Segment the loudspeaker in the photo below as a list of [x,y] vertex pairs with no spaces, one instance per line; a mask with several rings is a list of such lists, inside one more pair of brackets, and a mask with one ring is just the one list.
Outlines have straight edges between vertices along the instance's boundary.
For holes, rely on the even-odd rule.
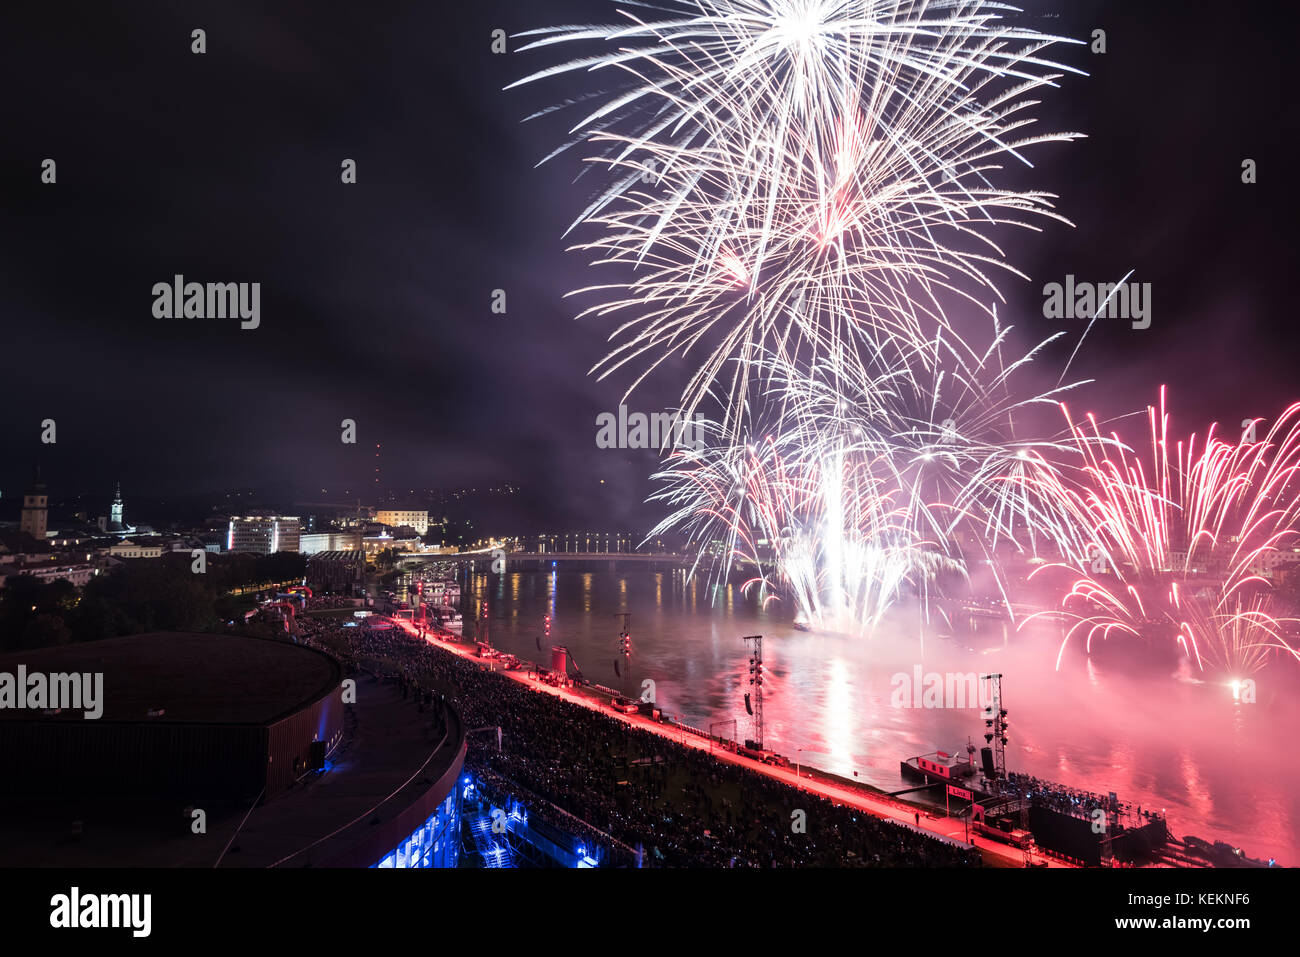
[[309,769],[315,771],[323,770],[325,766],[326,750],[326,742],[318,740],[311,742],[309,754]]
[[992,747],[983,747],[981,750],[981,757],[983,772],[986,777],[991,778],[996,777],[996,770],[994,764]]

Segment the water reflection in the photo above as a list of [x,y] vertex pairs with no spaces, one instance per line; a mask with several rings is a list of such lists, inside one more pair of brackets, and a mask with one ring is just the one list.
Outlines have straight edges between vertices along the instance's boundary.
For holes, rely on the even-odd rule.
[[765,715],[767,744],[792,758],[888,789],[900,789],[899,760],[935,749],[962,750],[969,739],[982,745],[983,722],[977,707],[945,709],[893,707],[890,680],[922,664],[926,672],[1001,672],[1011,731],[1007,766],[1074,787],[1117,792],[1124,801],[1167,811],[1175,833],[1230,840],[1254,856],[1275,856],[1284,863],[1300,863],[1300,782],[1290,732],[1300,724],[1293,674],[1280,667],[1258,675],[1259,703],[1243,704],[1220,686],[1173,679],[1173,668],[1125,663],[1113,654],[1086,659],[1079,648],[1066,648],[1059,672],[1054,666],[1061,643],[1060,625],[1046,624],[1020,632],[987,619],[948,637],[926,635],[922,654],[916,610],[901,614],[871,640],[796,631],[778,602],[765,611],[741,589],[722,585],[717,608],[707,603],[714,586],[648,569],[595,573],[557,569],[514,573],[506,600],[498,576],[474,576],[477,594],[494,594],[492,643],[534,661],[545,615],[552,615],[551,641],[568,646],[598,684],[621,685],[611,666],[618,649],[619,611],[630,611],[629,632],[635,637],[630,686],[653,677],[660,707],[697,728],[734,720],[742,739],[752,735],[753,723],[744,706],[749,652],[740,636],[762,632],[767,673]]

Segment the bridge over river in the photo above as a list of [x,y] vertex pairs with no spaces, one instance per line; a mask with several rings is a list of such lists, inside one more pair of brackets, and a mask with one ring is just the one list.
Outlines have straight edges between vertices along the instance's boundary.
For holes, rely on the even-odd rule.
[[444,554],[405,553],[400,556],[404,560],[423,560],[433,562],[464,562],[489,564],[498,559],[504,559],[507,565],[523,563],[546,564],[556,562],[620,563],[633,562],[647,564],[690,565],[694,560],[694,556],[671,553],[648,553],[601,551],[565,552],[561,551],[545,552],[500,551],[494,552],[485,550],[470,553]]

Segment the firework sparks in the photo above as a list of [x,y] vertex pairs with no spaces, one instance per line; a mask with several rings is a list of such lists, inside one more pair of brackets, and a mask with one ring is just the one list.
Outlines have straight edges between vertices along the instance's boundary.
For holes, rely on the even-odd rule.
[[1077,637],[1087,643],[1117,635],[1140,640],[1172,640],[1198,669],[1246,675],[1263,667],[1274,653],[1296,655],[1285,635],[1293,619],[1278,617],[1271,579],[1274,569],[1293,558],[1300,512],[1300,402],[1283,410],[1259,442],[1249,430],[1234,442],[1216,436],[1217,426],[1185,440],[1171,440],[1165,390],[1161,389],[1159,407],[1148,407],[1148,456],[1134,454],[1113,434],[1104,442],[1096,421],[1088,416],[1085,426],[1069,421],[1083,464],[1080,484],[1065,491],[1077,526],[1088,529],[1089,556],[1083,560],[1046,567],[1035,573],[1051,575],[1056,567],[1074,579],[1061,606],[1073,620],[1058,653],[1058,668],[1067,643]]
[[601,42],[595,53],[530,75],[521,84],[581,70],[612,77],[611,88],[572,129],[573,139],[557,152],[583,142],[603,148],[590,165],[609,171],[609,181],[577,218],[598,234],[579,246],[599,265],[621,267],[612,282],[579,290],[601,298],[582,315],[622,315],[613,350],[596,368],[602,377],[626,366],[635,370],[629,392],[670,356],[694,351],[701,357],[681,401],[688,414],[725,378],[727,385],[722,421],[737,438],[743,403],[753,394],[760,357],[770,353],[848,374],[864,360],[858,349],[900,337],[920,346],[949,325],[943,302],[953,296],[987,310],[967,286],[997,295],[992,270],[1011,269],[988,233],[993,227],[1055,216],[1049,194],[1003,190],[991,180],[1001,161],[1027,162],[1023,151],[1036,143],[1074,139],[1074,133],[1027,134],[1034,91],[1053,84],[1064,68],[1039,56],[1048,46],[1068,40],[1012,25],[1005,18],[1012,8],[979,0],[706,0],[665,6],[666,20],[609,25],[531,30],[526,49]]
[[[971,560],[989,561],[1000,540],[1033,553],[1040,541],[1073,543],[1072,554],[1083,554],[1087,543],[1077,536],[1059,490],[1065,477],[1054,459],[1074,450],[1073,442],[1017,438],[1015,417],[1037,404],[1056,406],[1060,390],[1017,399],[1008,383],[1033,353],[1003,367],[1000,361],[1006,329],[976,361],[941,340],[926,345],[931,354],[924,364],[900,353],[893,364],[846,388],[835,389],[809,371],[768,356],[763,374],[771,389],[757,419],[746,424],[744,442],[731,442],[728,431],[715,423],[712,443],[699,452],[679,454],[658,477],[665,487],[657,497],[675,510],[653,534],[672,528],[684,528],[721,575],[737,565],[758,569],[750,583],[791,596],[800,615],[824,630],[869,634],[902,598],[919,597],[923,609],[945,582],[964,583]],[[934,370],[930,377],[916,374],[917,365]]]

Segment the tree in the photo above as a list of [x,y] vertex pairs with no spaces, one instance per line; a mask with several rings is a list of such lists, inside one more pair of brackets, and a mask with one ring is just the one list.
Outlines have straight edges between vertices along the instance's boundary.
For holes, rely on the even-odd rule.
[[43,613],[36,615],[28,624],[21,639],[24,648],[42,648],[69,644],[72,640],[72,633],[60,615]]

